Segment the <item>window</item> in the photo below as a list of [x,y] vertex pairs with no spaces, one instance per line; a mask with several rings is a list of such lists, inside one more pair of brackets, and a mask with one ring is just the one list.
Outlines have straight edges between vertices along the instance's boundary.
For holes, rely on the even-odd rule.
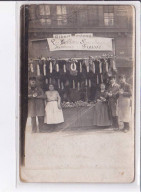
[[88,22],[86,22],[90,24],[88,25],[97,26],[98,26],[99,22],[98,7],[96,6],[89,6],[88,9]]
[[57,24],[59,25],[63,25],[67,24],[67,13],[66,6],[62,5],[57,5],[56,9],[57,17]]
[[41,23],[44,24],[49,24],[50,25],[51,24],[50,13],[50,6],[48,5],[39,5],[39,14],[41,19],[40,20]]
[[51,23],[51,19],[40,18],[42,19],[40,19],[41,24],[45,25],[46,24],[50,25]]
[[104,22],[105,26],[113,26],[114,24],[114,14],[112,13],[104,13]]
[[48,5],[39,5],[39,13],[41,16],[50,15],[50,6]]
[[29,20],[34,20],[36,17],[35,10],[35,6],[34,5],[30,5],[29,8]]
[[104,22],[105,26],[113,26],[114,24],[114,6],[105,6],[104,9]]
[[80,11],[80,13],[79,17],[80,17],[79,21],[81,24],[82,25],[87,25],[88,23],[88,12],[87,8]]

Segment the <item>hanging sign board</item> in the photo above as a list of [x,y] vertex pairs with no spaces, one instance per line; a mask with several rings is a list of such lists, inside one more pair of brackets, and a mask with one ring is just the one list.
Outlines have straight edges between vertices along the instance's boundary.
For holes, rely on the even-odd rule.
[[71,34],[53,34],[53,38],[70,38],[71,36]]
[[48,43],[50,51],[67,50],[83,50],[100,51],[112,51],[112,38],[94,37],[89,38],[77,37],[73,36],[75,37],[65,38],[47,38]]
[[93,33],[81,33],[79,34],[75,34],[75,37],[93,37]]

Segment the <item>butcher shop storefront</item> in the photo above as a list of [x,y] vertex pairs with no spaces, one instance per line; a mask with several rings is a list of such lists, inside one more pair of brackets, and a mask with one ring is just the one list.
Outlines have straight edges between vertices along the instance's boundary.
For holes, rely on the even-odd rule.
[[[39,86],[46,92],[50,83],[54,85],[55,88],[58,92],[61,98],[61,105],[63,113],[64,118],[64,122],[57,125],[62,129],[74,129],[85,128],[83,129],[93,128],[97,125],[95,120],[98,112],[95,108],[96,98],[96,94],[99,89],[102,82],[107,90],[109,83],[109,78],[117,75],[117,71],[115,59],[116,59],[115,52],[115,47],[114,38],[96,37],[91,33],[77,33],[75,34],[53,34],[52,37],[46,38],[39,40],[33,40],[32,45],[36,54],[40,44],[40,49],[38,52],[39,56],[35,58],[29,58],[28,70],[29,72],[29,77],[36,77]],[[110,127],[110,122],[108,126]],[[44,53],[46,50],[46,54]]]

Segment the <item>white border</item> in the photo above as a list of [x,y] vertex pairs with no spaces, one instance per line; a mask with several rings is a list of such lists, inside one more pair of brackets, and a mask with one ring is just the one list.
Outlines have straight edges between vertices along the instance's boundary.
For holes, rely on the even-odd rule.
[[17,7],[16,3],[15,6],[15,22],[16,20],[15,28],[17,29],[15,33],[16,38],[17,36],[16,42],[16,46],[17,50],[16,55],[16,70],[15,68],[16,75],[18,82],[16,82],[16,90],[17,94],[16,103],[17,107],[16,112],[16,127],[17,131],[16,136],[16,166],[17,170],[16,175],[16,187],[17,185],[17,181],[19,181],[19,179],[20,175],[19,177],[20,172],[19,168],[20,160],[20,138],[19,140],[20,136],[20,95],[21,97],[20,90],[20,62],[21,64],[20,59],[20,9],[16,9]]
[[[18,175],[18,168],[19,160],[18,162],[19,156],[19,150],[17,150],[17,186],[16,190],[19,191],[40,191],[42,188],[42,191],[75,191],[88,191],[140,191],[140,2],[138,1],[119,1],[121,2],[113,1],[105,1],[107,2],[99,1],[52,1],[54,2],[48,1],[29,1],[23,2],[19,1],[21,2],[16,2],[16,18],[18,18],[17,24],[16,25],[16,29],[18,29],[17,40],[16,40],[18,44],[17,49],[17,62],[16,67],[17,71],[15,72],[19,82],[19,55],[20,48],[19,39],[19,30],[20,18],[19,16],[20,6],[24,4],[39,4],[43,3],[50,4],[93,4],[97,5],[98,4],[103,5],[107,4],[120,5],[131,5],[135,6],[136,10],[136,118],[135,127],[136,125],[135,134],[135,180],[133,183],[129,184],[94,184],[96,183],[90,184],[84,184],[86,183],[80,184],[70,184],[66,183],[64,184],[38,183],[34,184],[32,183],[28,184],[20,182]],[[17,101],[17,114],[18,118],[16,123],[18,128],[17,141],[17,146],[15,147],[19,148],[19,143],[18,139],[19,133],[19,101]],[[20,95],[19,92],[19,83],[18,81],[18,85],[16,88],[16,92],[19,98]]]
[[15,32],[15,2],[5,2],[1,1],[0,4],[0,57],[1,61],[0,65],[1,69],[0,82],[0,91],[1,89],[0,98],[0,155],[0,191],[10,191],[15,190],[16,180],[16,158],[15,135],[16,134],[15,127],[15,109],[16,101],[15,97],[16,95],[15,90],[16,92],[15,85],[16,81],[15,72],[15,64],[16,60],[15,55],[16,49],[17,49],[15,45],[16,41]]

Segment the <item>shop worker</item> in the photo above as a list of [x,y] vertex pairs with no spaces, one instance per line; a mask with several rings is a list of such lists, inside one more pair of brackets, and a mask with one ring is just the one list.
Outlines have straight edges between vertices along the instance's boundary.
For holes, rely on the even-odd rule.
[[39,130],[42,130],[44,122],[44,115],[45,109],[44,98],[44,94],[43,90],[39,87],[37,87],[36,77],[30,77],[29,80],[28,97],[28,116],[31,117],[32,128],[32,132],[37,132],[37,128],[36,117],[38,118]]
[[119,92],[118,105],[118,111],[119,121],[122,122],[123,122],[124,126],[123,125],[123,130],[128,131],[129,129],[129,125],[131,114],[131,88],[130,86],[126,81],[125,75],[121,75],[119,76],[120,88]]
[[111,117],[112,121],[112,125],[114,129],[114,130],[118,130],[119,126],[118,125],[118,111],[117,102],[118,98],[119,86],[116,82],[116,80],[115,76],[111,76],[110,79],[110,84],[107,91],[108,99],[109,110]]
[[53,84],[51,82],[49,85],[49,90],[45,92],[46,98],[45,117],[45,123],[47,124],[54,125],[59,124],[64,122],[63,111],[62,113],[61,102],[61,98],[57,90],[55,90],[55,88]]
[[111,122],[109,114],[107,98],[107,94],[105,89],[105,85],[106,84],[102,83],[100,85],[100,90],[97,91],[95,98],[96,103],[95,106],[95,111],[96,113],[94,119],[94,125],[102,127],[111,126]]

